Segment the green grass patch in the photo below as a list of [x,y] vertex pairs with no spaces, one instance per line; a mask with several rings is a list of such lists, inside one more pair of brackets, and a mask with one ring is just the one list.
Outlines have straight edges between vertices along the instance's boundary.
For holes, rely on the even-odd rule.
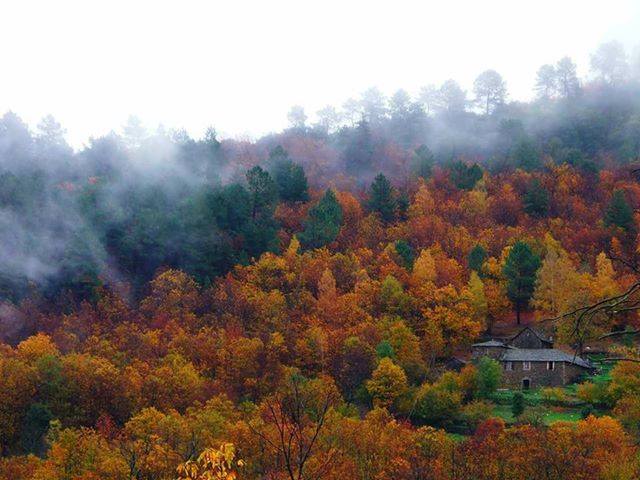
[[465,441],[468,437],[468,436],[463,434],[457,433],[448,432],[446,433],[448,437],[456,442],[461,442]]
[[[569,409],[553,407],[545,410],[542,414],[542,421],[547,425],[560,421],[576,422],[582,419],[581,412],[579,409]],[[510,405],[496,405],[493,411],[493,415],[503,419],[508,424],[515,423],[516,420],[513,416]],[[525,407],[525,415],[527,409],[532,407]]]

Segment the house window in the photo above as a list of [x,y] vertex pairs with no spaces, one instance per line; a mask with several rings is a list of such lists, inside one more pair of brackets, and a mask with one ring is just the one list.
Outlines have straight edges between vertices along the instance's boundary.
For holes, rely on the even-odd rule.
[[523,370],[531,370],[531,363],[528,361],[524,361],[523,364]]
[[554,370],[555,368],[555,362],[553,361],[548,361],[547,364],[547,370]]
[[514,370],[513,369],[513,363],[511,361],[507,361],[505,364],[505,370],[510,371]]

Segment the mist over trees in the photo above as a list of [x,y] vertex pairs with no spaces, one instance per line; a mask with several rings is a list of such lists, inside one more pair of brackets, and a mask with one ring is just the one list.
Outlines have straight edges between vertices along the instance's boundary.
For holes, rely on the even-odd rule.
[[[89,298],[94,287],[102,283],[129,285],[134,293],[161,267],[182,268],[203,284],[264,252],[283,249],[277,231],[288,218],[277,213],[310,202],[309,218],[295,227],[307,248],[331,243],[341,217],[327,187],[346,189],[364,196],[371,210],[378,212],[385,223],[403,217],[409,179],[430,179],[435,168],[443,168],[458,189],[472,190],[486,170],[494,174],[519,169],[534,173],[552,164],[566,164],[592,175],[605,166],[632,164],[640,154],[640,56],[628,55],[617,41],[602,45],[591,57],[591,76],[581,80],[576,76],[576,65],[568,56],[539,68],[535,80],[535,100],[529,103],[509,101],[508,84],[495,69],[479,73],[470,96],[455,80],[424,86],[414,97],[402,88],[389,97],[373,87],[339,107],[328,105],[310,117],[299,104],[289,111],[289,129],[253,141],[219,140],[213,128],[198,140],[181,131],[149,131],[133,116],[120,132],[93,139],[76,152],[65,142],[65,128],[49,115],[32,131],[13,111],[0,118],[0,243],[0,293],[16,302],[35,289],[52,296],[68,290],[79,298]],[[541,184],[529,184],[524,206],[531,215],[542,216],[548,214],[547,193]],[[622,201],[618,199],[608,220],[614,224],[625,223]]]

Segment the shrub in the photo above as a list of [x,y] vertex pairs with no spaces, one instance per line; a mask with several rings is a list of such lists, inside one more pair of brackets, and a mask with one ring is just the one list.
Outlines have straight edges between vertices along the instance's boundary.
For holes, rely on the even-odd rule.
[[511,408],[512,409],[512,413],[515,418],[520,417],[524,413],[525,407],[524,395],[520,392],[515,392],[513,396]]
[[461,420],[467,425],[470,430],[475,431],[475,430],[479,424],[492,417],[493,406],[491,403],[484,401],[475,401],[463,406],[461,413]]
[[563,389],[559,387],[550,387],[544,388],[540,392],[543,403],[551,405],[560,405],[567,402],[567,397]]

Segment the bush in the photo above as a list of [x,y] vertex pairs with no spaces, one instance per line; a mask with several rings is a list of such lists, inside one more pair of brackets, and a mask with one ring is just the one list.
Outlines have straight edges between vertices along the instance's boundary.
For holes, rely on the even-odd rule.
[[610,407],[614,402],[609,391],[607,384],[603,383],[598,383],[586,382],[579,385],[577,389],[577,396],[586,403],[606,407]]
[[452,391],[443,385],[433,384],[423,384],[416,393],[415,406],[415,414],[418,420],[422,423],[434,426],[441,426],[448,425],[454,422],[459,416],[461,408],[461,394],[457,391]]
[[515,418],[519,417],[524,413],[525,407],[524,395],[520,392],[515,392],[513,396],[512,403],[511,408],[512,406],[512,413]]
[[559,387],[550,387],[546,388],[543,388],[540,393],[543,403],[550,405],[561,405],[567,402],[567,397],[563,389]]
[[529,424],[535,427],[540,427],[544,425],[544,416],[547,410],[543,407],[530,407],[522,414],[518,418],[518,424]]
[[463,406],[461,413],[461,419],[471,431],[475,431],[475,430],[479,424],[492,417],[493,408],[493,404],[485,401],[475,401]]

